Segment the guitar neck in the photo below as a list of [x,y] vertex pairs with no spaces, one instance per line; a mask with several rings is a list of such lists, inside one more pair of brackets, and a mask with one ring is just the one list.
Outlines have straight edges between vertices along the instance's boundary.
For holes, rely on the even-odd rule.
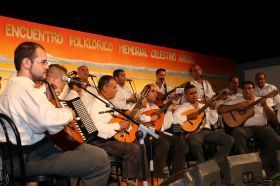
[[158,113],[161,114],[161,113],[166,111],[168,108],[173,102],[173,101],[177,101],[182,95],[183,94],[177,94],[171,98],[165,105],[160,108]]
[[197,114],[199,114],[206,110],[210,105],[212,102],[211,101],[209,102],[202,107],[197,111]]

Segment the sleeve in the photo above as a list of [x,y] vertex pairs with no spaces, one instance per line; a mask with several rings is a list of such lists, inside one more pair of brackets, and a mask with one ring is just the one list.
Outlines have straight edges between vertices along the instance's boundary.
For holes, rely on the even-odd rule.
[[41,90],[32,89],[30,92],[30,90],[26,90],[21,96],[20,103],[13,103],[16,104],[20,104],[21,106],[22,107],[14,106],[14,108],[23,109],[26,111],[20,111],[18,112],[23,113],[23,117],[25,121],[29,124],[31,128],[33,128],[35,132],[40,129],[44,129],[49,131],[51,134],[55,133],[59,131],[67,124],[71,121],[73,120],[72,112],[69,109],[65,108],[56,108],[47,98],[45,94],[43,94]]
[[110,123],[110,121],[112,118],[112,116],[108,113],[103,114],[99,114],[100,109],[96,108],[99,105],[92,104],[92,105],[89,109],[89,113],[91,116],[95,125],[97,128],[98,132],[98,136],[102,138],[107,139],[113,137],[117,132],[115,131],[120,129],[120,127],[119,123]]
[[176,124],[180,124],[181,125],[187,120],[187,116],[185,115],[180,114],[183,113],[185,110],[186,112],[186,106],[185,108],[182,104],[181,106],[179,106],[173,114],[173,120],[174,118],[173,122]]
[[213,110],[209,108],[207,108],[206,111],[206,117],[209,123],[213,125],[214,124],[217,122],[218,118],[218,114],[216,110]]
[[162,130],[166,130],[170,128],[173,122],[173,116],[172,111],[167,111],[164,116],[164,120],[162,128]]

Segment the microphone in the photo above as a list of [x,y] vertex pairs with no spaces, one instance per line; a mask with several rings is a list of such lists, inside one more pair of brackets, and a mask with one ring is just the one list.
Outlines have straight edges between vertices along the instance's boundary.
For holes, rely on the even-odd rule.
[[90,74],[86,74],[90,77],[95,77],[97,76]]
[[102,111],[98,113],[101,114],[102,114],[114,112],[114,110],[106,110],[108,111]]
[[71,71],[66,75],[70,76],[75,75],[76,76],[77,75],[77,71],[73,70],[75,71]]
[[134,80],[131,79],[126,79],[126,81],[130,82]]
[[92,86],[90,84],[79,81],[69,78],[65,76],[64,76],[60,79],[64,82],[70,83],[80,86]]

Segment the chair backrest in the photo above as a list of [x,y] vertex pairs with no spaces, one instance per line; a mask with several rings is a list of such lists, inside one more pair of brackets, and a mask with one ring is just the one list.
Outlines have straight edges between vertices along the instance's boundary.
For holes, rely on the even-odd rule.
[[[1,152],[3,156],[4,153],[7,153],[9,162],[9,168],[10,172],[9,177],[10,182],[13,183],[14,179],[14,172],[13,168],[14,166],[13,157],[17,157],[19,158],[20,170],[20,177],[25,177],[25,165],[23,155],[23,150],[22,148],[20,135],[18,130],[15,124],[7,115],[0,113],[0,121],[6,140],[6,142],[1,144],[4,147],[5,144],[7,152],[2,152],[3,148],[1,148]],[[15,136],[16,140],[16,145],[13,145],[9,137],[8,133],[8,129],[11,129]]]

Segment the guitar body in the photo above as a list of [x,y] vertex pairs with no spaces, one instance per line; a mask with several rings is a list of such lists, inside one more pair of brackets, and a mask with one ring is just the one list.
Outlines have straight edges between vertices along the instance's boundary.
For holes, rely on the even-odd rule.
[[[123,132],[117,132],[114,136],[114,137],[117,141],[131,143],[136,139],[136,133],[138,129],[138,125],[137,125],[133,123],[131,123],[129,129],[126,130],[126,132],[122,131]],[[126,118],[121,115],[120,116],[119,114],[117,118],[112,118],[109,123],[109,124],[112,123],[118,123],[124,120],[126,120]]]
[[223,119],[226,125],[227,125],[232,128],[238,127],[239,126],[243,124],[251,117],[255,114],[253,108],[251,108],[246,111],[247,112],[238,111],[234,111],[228,112],[223,114]]
[[[202,112],[197,116],[197,119],[193,120],[188,120],[184,123],[183,124],[181,127],[182,127],[184,131],[188,132],[192,132],[196,131],[200,127],[205,116],[205,114],[206,113]],[[196,112],[200,109],[196,108],[195,109],[191,109],[180,114],[182,115],[186,115],[186,116]]]
[[56,145],[62,149],[62,150],[67,151],[76,149],[82,142],[83,144],[83,140],[80,134],[75,126],[71,121],[70,124],[66,125],[62,130],[55,134],[51,134],[47,133],[48,138],[50,138],[54,143]]
[[[162,127],[164,120],[164,114],[162,111],[159,115],[159,119],[158,120],[153,122],[148,122],[144,124],[147,125],[151,127],[155,128],[155,130],[160,131]],[[156,115],[154,114],[158,115],[159,111],[159,109],[153,109],[149,110],[145,112],[141,113],[142,114],[143,114],[147,116]]]

